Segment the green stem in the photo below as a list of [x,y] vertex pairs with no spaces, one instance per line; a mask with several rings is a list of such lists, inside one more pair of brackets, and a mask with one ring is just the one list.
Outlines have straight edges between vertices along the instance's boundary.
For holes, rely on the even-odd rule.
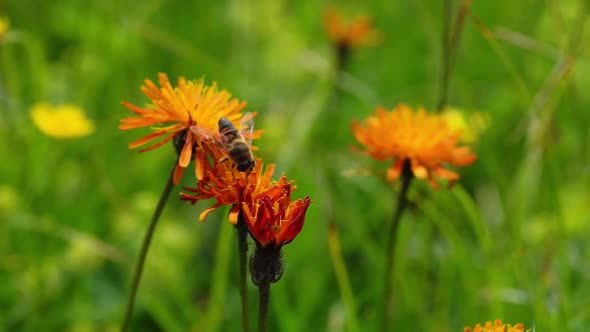
[[247,240],[248,230],[242,211],[240,211],[238,218],[238,222],[236,226],[237,230],[239,259],[240,287],[240,291],[242,310],[242,328],[244,332],[248,332],[249,330],[248,296],[247,283],[247,255],[248,247]]
[[264,281],[258,285],[259,291],[259,309],[258,328],[258,332],[265,332],[267,323],[268,310],[270,291],[270,281]]
[[440,97],[439,102],[436,109],[438,111],[442,110],[445,106],[447,101],[448,85],[449,80],[450,68],[451,61],[450,60],[450,30],[452,15],[451,13],[452,9],[451,0],[444,0],[444,14],[443,23],[442,46],[442,59],[440,89]]
[[391,321],[390,316],[392,309],[392,288],[393,272],[397,235],[402,214],[407,204],[407,194],[410,183],[413,178],[413,174],[411,170],[411,164],[410,160],[406,160],[404,163],[401,176],[401,189],[398,196],[397,207],[392,218],[392,222],[387,245],[385,269],[384,301],[383,327],[383,331],[387,332],[391,330]]
[[142,247],[137,262],[126,307],[125,315],[123,323],[121,327],[122,332],[127,331],[131,318],[137,292],[142,274],[145,261],[151,242],[152,237],[162,212],[169,196],[174,186],[173,181],[173,175],[176,165],[176,161],[167,182],[161,194],[160,199],[155,210],[148,228],[143,240]]

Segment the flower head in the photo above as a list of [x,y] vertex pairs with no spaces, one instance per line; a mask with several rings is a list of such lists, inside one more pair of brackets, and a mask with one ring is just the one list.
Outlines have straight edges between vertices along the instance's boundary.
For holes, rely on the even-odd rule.
[[[219,207],[225,205],[233,205],[228,218],[231,223],[236,225],[241,210],[252,237],[263,247],[271,243],[278,247],[291,242],[303,227],[305,212],[311,201],[308,196],[302,200],[291,201],[291,193],[296,187],[293,181],[288,181],[285,175],[281,176],[278,181],[271,180],[275,169],[275,164],[268,164],[265,169],[261,159],[257,158],[255,168],[250,172],[239,172],[230,162],[222,161],[213,157],[213,165],[205,162],[205,172],[203,180],[197,182],[197,188],[184,188],[193,194],[181,193],[181,199],[195,203],[200,200],[212,198],[216,200],[215,204],[201,213],[198,219],[202,222],[206,220],[207,215]],[[219,156],[221,152],[211,151],[211,156]]]
[[76,138],[86,136],[92,134],[95,130],[95,126],[92,120],[88,119],[81,108],[77,105],[67,104],[53,106],[47,103],[42,102],[32,106],[30,114],[34,124],[45,134],[51,137],[62,139]]
[[[193,194],[181,193],[181,199],[195,203],[200,200],[209,199],[213,198],[217,201],[214,205],[202,212],[199,217],[200,222],[204,222],[209,213],[221,206],[226,205],[233,205],[229,218],[230,222],[233,224],[237,223],[238,214],[240,210],[240,204],[241,200],[246,194],[256,196],[270,186],[272,182],[272,178],[275,168],[275,164],[269,164],[265,170],[262,160],[257,158],[255,161],[255,168],[250,172],[239,172],[230,161],[221,161],[219,157],[223,153],[214,149],[209,152],[214,161],[212,166],[206,159],[204,165],[204,176],[202,180],[197,182],[197,188],[184,188]],[[279,183],[285,184],[287,180],[282,177]]]
[[242,203],[245,219],[251,235],[258,244],[263,247],[270,245],[278,248],[291,242],[300,232],[304,224],[306,211],[311,203],[310,197],[306,196],[303,200],[299,199],[292,201],[291,196],[291,184],[286,184],[279,193],[276,189],[281,189],[280,186],[274,186],[256,199],[246,200]]
[[[478,323],[472,330],[469,326],[464,328],[464,332],[524,332],[524,324],[517,324],[513,326],[509,324],[503,324],[501,320],[496,320],[493,325],[490,321],[486,322],[483,327]],[[526,330],[529,331],[531,330]]]
[[421,179],[426,179],[434,188],[438,188],[438,184],[434,178],[438,178],[450,180],[449,186],[459,178],[459,174],[445,168],[446,165],[465,166],[474,162],[476,157],[467,146],[457,147],[458,140],[461,135],[461,131],[452,129],[442,116],[429,114],[423,109],[414,111],[404,104],[400,104],[392,110],[388,111],[382,107],[378,107],[374,116],[367,117],[364,125],[354,120],[351,125],[352,131],[356,139],[366,150],[362,151],[377,160],[386,160],[393,159],[393,164],[387,172],[387,180],[394,181],[400,176],[405,159],[410,161],[413,175]]
[[[139,107],[125,101],[121,103],[139,116],[122,119],[119,129],[126,130],[150,126],[153,132],[136,141],[129,144],[129,148],[135,148],[146,145],[156,139],[161,139],[159,142],[144,148],[140,152],[151,150],[161,146],[171,140],[177,135],[184,135],[178,163],[174,176],[174,182],[178,183],[183,172],[192,158],[196,157],[195,167],[197,178],[201,179],[203,175],[203,162],[206,158],[207,145],[212,145],[219,141],[218,124],[219,119],[225,117],[237,126],[242,118],[241,110],[246,106],[246,102],[236,100],[227,90],[218,90],[216,82],[209,86],[205,84],[203,79],[192,81],[180,76],[176,87],[172,86],[166,74],[159,73],[159,88],[151,80],[146,79],[141,89],[148,98],[152,100],[152,104],[144,108]],[[261,132],[257,131],[251,138],[258,138]],[[196,150],[196,156],[192,155]]]
[[336,45],[340,47],[346,47],[369,46],[376,44],[379,38],[379,33],[373,28],[371,18],[366,15],[360,16],[348,23],[345,23],[340,13],[334,8],[329,8],[324,15],[324,26],[330,40]]

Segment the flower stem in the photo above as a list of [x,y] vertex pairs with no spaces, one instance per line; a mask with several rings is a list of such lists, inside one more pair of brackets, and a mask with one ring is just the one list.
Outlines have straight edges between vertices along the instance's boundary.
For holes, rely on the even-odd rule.
[[258,332],[265,332],[267,323],[268,310],[270,291],[270,281],[260,283],[258,286],[259,290],[259,309],[258,328]]
[[124,320],[121,329],[122,332],[127,331],[129,325],[133,310],[135,299],[142,274],[145,261],[151,242],[152,237],[162,212],[169,196],[174,186],[173,181],[173,175],[176,165],[176,161],[166,184],[161,194],[160,199],[153,214],[148,228],[143,240],[142,247],[136,265],[127,302]]
[[390,316],[392,309],[392,288],[393,270],[397,237],[400,222],[402,214],[407,204],[407,194],[410,183],[413,178],[413,174],[411,170],[411,164],[410,160],[406,160],[404,163],[401,176],[401,189],[397,198],[397,206],[392,218],[392,222],[387,245],[385,268],[385,275],[383,317],[383,331],[391,331],[391,321]]
[[239,263],[240,285],[240,291],[242,311],[242,330],[245,332],[249,331],[248,297],[247,282],[247,253],[248,249],[247,238],[248,230],[242,211],[240,210],[236,227],[237,231],[238,243]]
[[443,30],[442,43],[442,68],[440,87],[440,98],[436,110],[439,111],[443,110],[447,106],[449,88],[450,76],[453,69],[461,39],[461,36],[464,25],[465,19],[469,11],[472,0],[463,0],[459,8],[453,29],[451,30],[452,21],[453,17],[452,12],[452,0],[445,0],[443,5],[444,7]]

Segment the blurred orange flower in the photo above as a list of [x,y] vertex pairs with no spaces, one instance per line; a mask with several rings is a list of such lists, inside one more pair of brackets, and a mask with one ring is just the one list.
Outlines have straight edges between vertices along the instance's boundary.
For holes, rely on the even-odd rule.
[[[119,129],[126,130],[150,126],[153,132],[129,144],[129,148],[133,149],[144,145],[158,138],[162,138],[159,142],[144,148],[138,152],[143,152],[157,148],[171,140],[177,135],[185,135],[181,140],[183,144],[176,169],[174,173],[174,183],[177,184],[191,159],[195,157],[195,171],[198,179],[202,179],[204,163],[207,159],[206,150],[208,145],[214,145],[215,141],[219,141],[218,122],[220,118],[225,117],[237,126],[242,118],[241,110],[246,106],[246,102],[232,98],[230,93],[225,90],[218,90],[216,82],[209,86],[205,85],[203,79],[192,81],[180,76],[176,87],[172,86],[166,74],[159,73],[159,89],[151,80],[146,79],[141,89],[148,98],[152,101],[151,105],[141,108],[123,100],[122,104],[139,116],[122,119]],[[196,134],[188,128],[195,127],[201,132],[207,133],[207,140]],[[251,138],[259,138],[260,132],[256,131]],[[197,156],[192,156],[195,151]]]
[[448,179],[450,186],[459,178],[459,174],[445,168],[446,165],[461,166],[469,165],[475,161],[476,157],[467,146],[457,147],[457,143],[462,131],[452,129],[445,118],[439,115],[429,114],[422,108],[414,111],[403,103],[388,111],[382,107],[377,108],[375,115],[367,118],[364,125],[356,121],[351,122],[351,127],[353,134],[359,143],[364,146],[366,150],[362,151],[377,160],[386,160],[393,159],[394,163],[387,172],[387,179],[392,182],[399,177],[405,160],[410,160],[413,175],[420,179],[425,179],[435,188],[440,187],[434,178]]
[[379,40],[379,32],[373,28],[372,19],[367,15],[363,15],[348,23],[345,23],[340,12],[334,8],[329,8],[324,15],[324,27],[331,41],[336,45],[343,47],[369,46],[377,44]]
[[[513,326],[509,324],[503,324],[501,320],[496,320],[492,326],[492,322],[486,322],[483,327],[478,323],[472,330],[469,326],[464,328],[464,332],[524,332],[524,324],[517,324]],[[529,331],[531,330],[526,330]]]

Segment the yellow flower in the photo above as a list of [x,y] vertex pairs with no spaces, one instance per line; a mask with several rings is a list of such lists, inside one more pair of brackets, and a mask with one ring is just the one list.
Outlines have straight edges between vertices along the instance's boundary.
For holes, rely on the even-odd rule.
[[10,28],[10,21],[5,17],[0,17],[0,38],[2,38]]
[[375,115],[367,118],[364,125],[356,121],[351,123],[352,132],[359,143],[364,146],[366,150],[362,151],[377,160],[386,160],[393,159],[394,163],[387,172],[388,181],[394,181],[400,176],[404,162],[408,159],[411,163],[411,168],[414,176],[420,179],[426,179],[434,188],[438,188],[438,184],[434,179],[435,177],[449,180],[450,186],[459,178],[459,174],[445,168],[446,165],[465,166],[474,162],[476,157],[467,146],[459,147],[455,146],[462,132],[452,129],[445,118],[439,115],[429,114],[421,108],[416,112],[404,104],[400,104],[392,110],[388,111],[382,107],[378,107]]
[[324,15],[324,27],[331,41],[336,45],[342,47],[372,46],[378,43],[379,37],[378,31],[374,29],[371,18],[367,15],[363,15],[350,22],[345,23],[340,12],[334,8],[329,8]]
[[43,102],[35,104],[31,109],[30,114],[35,125],[45,134],[52,137],[62,139],[75,138],[90,135],[95,131],[95,126],[92,120],[88,119],[81,108],[75,105],[66,104],[55,106]]
[[490,321],[486,322],[483,327],[478,323],[472,330],[469,326],[464,328],[464,332],[524,332],[524,324],[519,323],[513,326],[509,324],[503,324],[501,320],[496,320],[493,325]]
[[[192,81],[180,76],[176,87],[172,86],[166,74],[159,73],[159,89],[151,80],[146,79],[141,89],[148,98],[152,100],[152,104],[144,108],[139,107],[125,101],[121,103],[139,116],[122,119],[119,129],[126,130],[144,127],[150,127],[153,132],[129,144],[130,149],[140,147],[158,138],[162,138],[159,142],[144,148],[138,152],[151,150],[161,146],[173,139],[177,135],[182,135],[183,145],[180,152],[179,159],[174,175],[174,184],[178,183],[185,169],[193,158],[196,158],[195,169],[197,179],[202,180],[204,172],[203,162],[207,159],[205,145],[214,144],[214,141],[220,141],[218,129],[218,119],[225,117],[237,127],[242,117],[241,110],[246,106],[246,102],[236,100],[227,90],[218,90],[216,82],[209,86],[205,85],[203,79]],[[206,133],[207,139],[195,134],[191,127],[198,127],[198,132]],[[254,131],[252,139],[259,138],[261,131]]]
[[486,114],[479,112],[473,113],[469,116],[465,116],[462,111],[456,108],[447,108],[440,114],[448,121],[450,128],[461,132],[460,141],[466,143],[472,143],[476,142],[480,135],[487,127],[489,121]]

